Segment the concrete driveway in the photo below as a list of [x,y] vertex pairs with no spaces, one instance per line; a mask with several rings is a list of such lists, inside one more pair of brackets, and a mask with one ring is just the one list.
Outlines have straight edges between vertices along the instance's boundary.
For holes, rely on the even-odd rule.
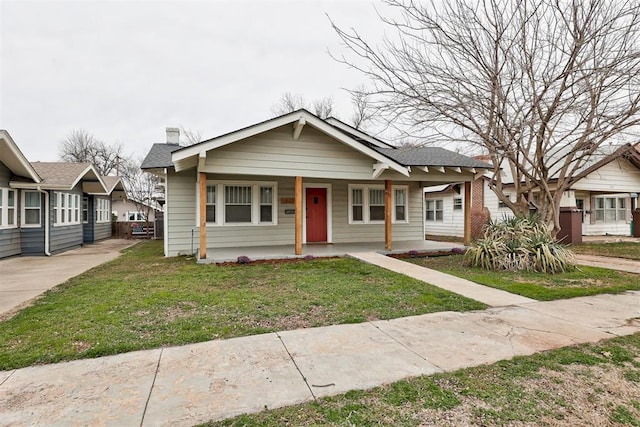
[[136,241],[121,239],[109,239],[49,257],[43,256],[19,256],[0,260],[0,319],[7,317],[16,311],[30,304],[35,297],[77,275],[96,266],[116,258],[120,255],[120,251],[136,243]]

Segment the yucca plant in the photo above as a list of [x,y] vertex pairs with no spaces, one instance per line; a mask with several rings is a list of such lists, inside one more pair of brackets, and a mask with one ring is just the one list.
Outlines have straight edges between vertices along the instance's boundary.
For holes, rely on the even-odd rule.
[[471,266],[491,270],[503,270],[516,271],[523,270],[550,273],[552,274],[566,271],[573,267],[573,254],[569,249],[554,238],[547,224],[543,222],[535,215],[527,217],[520,216],[506,217],[499,221],[491,221],[487,226],[483,237],[465,253],[465,262]]

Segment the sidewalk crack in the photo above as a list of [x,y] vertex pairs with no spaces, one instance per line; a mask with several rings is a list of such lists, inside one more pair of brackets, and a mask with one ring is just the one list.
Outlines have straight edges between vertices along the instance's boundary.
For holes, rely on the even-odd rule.
[[14,369],[9,375],[8,377],[7,375],[7,379],[6,377],[1,383],[0,381],[0,386],[1,386],[13,376],[17,370],[18,369]]
[[140,424],[141,427],[143,426],[144,421],[148,407],[149,403],[159,370],[159,365],[160,367],[161,359],[163,354],[163,350],[161,347],[156,367],[152,383],[145,404]]
[[294,365],[302,378],[310,392],[314,400],[318,400],[312,389],[306,378],[300,369],[294,358],[288,349],[284,341],[280,335],[280,334],[276,332],[276,336],[278,337],[282,344],[285,350],[289,356]]

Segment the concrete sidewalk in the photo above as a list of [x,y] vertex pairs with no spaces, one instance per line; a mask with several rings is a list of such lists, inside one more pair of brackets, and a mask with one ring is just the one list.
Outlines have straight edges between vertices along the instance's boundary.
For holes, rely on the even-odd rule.
[[608,257],[592,255],[576,254],[575,257],[578,264],[584,265],[604,268],[627,272],[640,274],[640,261],[628,259],[612,257]]
[[303,402],[356,389],[364,389],[409,377],[479,365],[559,347],[640,332],[640,292],[629,292],[619,295],[602,295],[549,302],[537,302],[466,313],[445,312],[391,320],[289,331],[123,354],[114,356],[0,372],[0,425],[44,425],[185,426]]
[[108,239],[48,257],[44,256],[18,256],[0,260],[0,318],[4,317],[17,310],[27,305],[36,297],[48,290],[89,269],[116,258],[120,255],[120,251],[138,242],[137,241],[121,239]]

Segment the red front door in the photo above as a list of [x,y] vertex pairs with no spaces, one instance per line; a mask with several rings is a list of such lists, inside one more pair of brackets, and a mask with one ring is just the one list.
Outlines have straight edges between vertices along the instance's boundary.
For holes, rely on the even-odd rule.
[[327,242],[327,192],[326,188],[306,188],[306,239],[307,243],[322,242]]

